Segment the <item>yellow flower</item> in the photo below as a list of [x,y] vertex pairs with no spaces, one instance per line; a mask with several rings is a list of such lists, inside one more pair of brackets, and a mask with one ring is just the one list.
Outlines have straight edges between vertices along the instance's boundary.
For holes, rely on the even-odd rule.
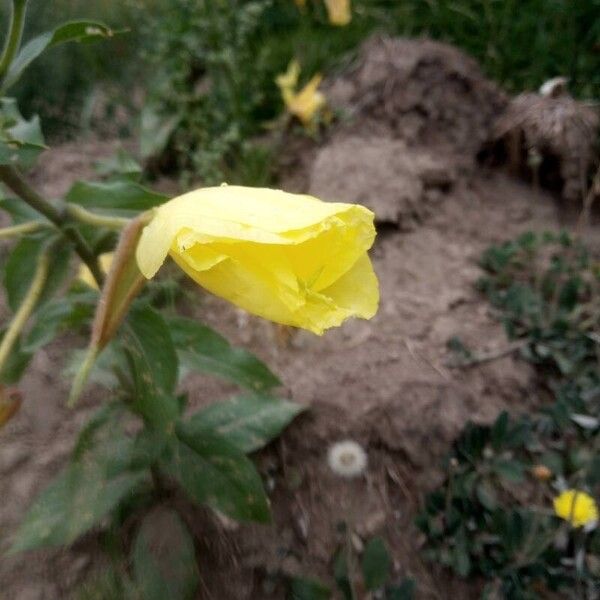
[[325,0],[325,4],[327,9],[330,23],[337,26],[344,26],[349,24],[352,18],[351,11],[351,4],[350,0]]
[[314,125],[315,117],[320,113],[325,106],[326,102],[325,96],[318,89],[323,77],[319,74],[315,75],[302,89],[299,93],[296,92],[300,71],[300,66],[297,60],[292,60],[289,65],[287,71],[276,78],[276,82],[280,89],[284,102],[289,113],[295,116],[307,127]]
[[554,499],[554,510],[557,516],[571,523],[574,527],[589,526],[598,521],[598,510],[595,500],[588,494],[578,490],[570,489],[563,492]]
[[[79,268],[78,279],[85,284],[95,289],[98,289],[97,283],[88,267],[83,262]],[[114,254],[112,251],[101,255],[98,258],[100,266],[103,273],[107,273],[111,266],[113,260]]]
[[169,254],[188,275],[207,290],[252,313],[278,323],[304,328],[320,335],[325,329],[340,325],[346,318],[354,316],[369,319],[376,313],[379,299],[378,284],[367,252],[374,240],[373,212],[359,205],[323,202],[313,197],[275,190],[224,185],[196,190],[176,198],[157,208],[153,219],[144,229],[136,253],[139,268],[146,278],[153,277]]

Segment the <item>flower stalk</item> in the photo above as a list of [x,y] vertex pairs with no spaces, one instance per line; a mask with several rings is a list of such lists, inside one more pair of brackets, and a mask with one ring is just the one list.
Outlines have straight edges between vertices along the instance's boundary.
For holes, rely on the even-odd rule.
[[9,238],[34,232],[44,227],[44,223],[40,221],[29,221],[24,223],[0,229],[0,240]]
[[120,230],[127,226],[130,222],[130,219],[112,216],[106,216],[95,213],[75,204],[67,203],[65,209],[69,216],[83,223],[99,227],[104,227],[110,229]]
[[0,81],[4,78],[20,46],[23,31],[27,4],[27,0],[13,0],[12,5],[10,22],[8,34],[0,59]]
[[21,304],[0,343],[0,373],[4,366],[17,339],[35,308],[38,302],[48,276],[50,260],[49,257],[49,251],[47,248],[39,257],[33,279],[29,288]]
[[29,185],[16,168],[5,165],[0,165],[0,180],[32,208],[44,216],[60,230],[66,238],[71,241],[77,254],[88,267],[99,287],[103,285],[104,277],[96,257],[77,229],[73,228],[65,211],[60,211]]

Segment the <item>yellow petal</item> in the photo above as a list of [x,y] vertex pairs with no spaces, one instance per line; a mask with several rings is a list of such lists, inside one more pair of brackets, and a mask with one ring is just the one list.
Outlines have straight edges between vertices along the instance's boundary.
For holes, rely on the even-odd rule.
[[282,97],[286,106],[292,101],[297,86],[300,73],[300,63],[294,58],[289,64],[286,72],[278,76],[275,81],[281,91]]
[[321,82],[322,76],[318,74],[311,79],[301,91],[292,98],[288,104],[288,111],[298,117],[305,126],[310,125],[318,112],[325,106],[326,100],[324,95],[317,89]]
[[569,522],[575,527],[585,526],[594,523],[598,521],[598,510],[595,501],[591,496],[584,492],[578,490],[570,489],[563,492],[554,499],[554,508],[556,515]]
[[378,300],[377,281],[366,253],[374,241],[373,213],[359,205],[322,202],[311,196],[291,194],[275,190],[233,186],[197,190],[174,199],[157,209],[153,219],[143,232],[137,251],[138,266],[148,279],[153,276],[169,253],[181,268],[204,288],[255,314],[279,323],[306,328],[318,334],[352,316],[370,318],[376,311]]
[[350,0],[325,0],[325,4],[327,9],[330,23],[337,26],[344,26],[350,23],[352,17],[351,12],[351,4]]

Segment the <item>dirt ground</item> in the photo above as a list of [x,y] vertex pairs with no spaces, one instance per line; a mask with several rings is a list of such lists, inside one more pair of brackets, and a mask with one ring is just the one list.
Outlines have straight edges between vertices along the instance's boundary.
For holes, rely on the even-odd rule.
[[[198,539],[198,559],[203,582],[198,598],[220,600],[259,600],[285,597],[277,578],[282,573],[331,578],[339,521],[347,520],[362,539],[383,534],[392,552],[395,577],[415,576],[419,598],[477,598],[479,586],[464,583],[423,562],[417,551],[422,540],[412,521],[424,494],[441,479],[441,461],[466,420],[489,421],[503,408],[517,412],[542,400],[534,371],[512,355],[466,369],[449,368],[446,342],[455,335],[477,350],[503,349],[508,341],[485,300],[473,289],[480,272],[476,261],[486,247],[527,230],[554,229],[565,224],[557,198],[476,162],[495,117],[509,101],[503,92],[482,76],[476,64],[453,48],[427,41],[372,40],[364,47],[355,66],[327,85],[330,102],[345,111],[344,118],[318,142],[292,139],[282,160],[282,188],[294,191],[307,191],[331,200],[360,201],[376,210],[380,230],[372,255],[381,286],[381,306],[372,321],[353,321],[321,337],[298,331],[285,338],[269,323],[250,317],[219,300],[197,292],[198,303],[186,301],[182,309],[205,320],[234,343],[251,350],[265,360],[284,382],[284,395],[310,407],[277,441],[255,458],[270,492],[274,521],[270,526],[226,524],[203,510],[190,516]],[[73,338],[40,352],[23,383],[25,399],[21,412],[0,435],[0,550],[33,499],[65,461],[79,427],[103,398],[100,390],[92,390],[75,412],[63,407],[67,385],[59,372]],[[103,564],[94,534],[68,549],[36,552],[0,560],[0,598],[23,600],[66,599],[76,584]],[[36,181],[50,194],[60,194],[73,178],[88,176],[93,160],[114,150],[114,142],[55,148],[36,173]],[[329,444],[350,437],[366,448],[369,462],[365,477],[348,482],[330,473],[325,458]],[[185,384],[196,406],[227,396],[234,388],[194,374]]]

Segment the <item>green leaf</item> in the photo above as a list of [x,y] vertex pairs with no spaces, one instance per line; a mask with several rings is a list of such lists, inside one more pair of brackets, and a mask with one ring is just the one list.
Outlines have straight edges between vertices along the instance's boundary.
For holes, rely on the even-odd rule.
[[216,433],[245,453],[253,452],[261,448],[274,438],[278,436],[294,417],[306,408],[298,404],[266,396],[242,396],[214,403],[196,413],[187,421],[186,426],[191,433],[196,436],[202,436],[206,431]]
[[7,165],[18,165],[28,168],[32,166],[40,152],[47,148],[45,144],[40,124],[39,117],[35,116],[28,121],[20,114],[15,98],[0,98],[0,164]]
[[140,147],[140,153],[143,158],[149,158],[160,154],[165,148],[171,136],[181,121],[182,115],[178,114],[168,116],[163,116],[156,110],[156,106],[151,103],[147,103],[142,109],[141,118]]
[[82,20],[64,23],[53,31],[44,33],[25,44],[14,59],[2,84],[2,89],[5,90],[15,84],[28,66],[49,47],[55,46],[69,41],[84,42],[94,41],[111,37],[116,33],[105,25],[95,21]]
[[349,579],[347,559],[345,548],[341,548],[336,554],[334,558],[333,565],[334,578],[338,587],[346,600],[356,600],[352,591],[352,587]]
[[180,423],[177,428],[177,434],[179,441],[174,444],[171,455],[163,461],[166,471],[177,480],[190,496],[197,502],[206,504],[235,519],[267,522],[270,518],[268,503],[260,478],[252,462],[234,446],[216,434],[206,433],[198,437],[188,430],[185,423]]
[[91,292],[69,293],[59,299],[52,300],[38,310],[34,316],[35,320],[24,340],[23,348],[29,352],[33,352],[49,343],[64,329],[77,329],[91,322],[93,316],[97,294]]
[[199,582],[199,575],[193,541],[189,532],[175,512],[160,507],[146,516],[143,521],[134,543],[132,555],[135,580],[143,600],[190,600],[194,598]]
[[391,564],[390,557],[383,539],[379,537],[374,537],[366,545],[362,559],[362,571],[364,580],[366,587],[369,591],[374,591],[384,586],[389,577]]
[[503,478],[515,483],[520,483],[524,477],[524,467],[521,463],[514,460],[506,459],[501,459],[496,461],[493,468],[498,475]]
[[495,491],[491,484],[488,480],[483,480],[479,482],[476,488],[477,497],[483,506],[488,510],[492,511],[496,509],[497,505],[497,500]]
[[414,596],[415,596],[416,586],[415,580],[411,578],[406,578],[398,585],[394,585],[386,589],[385,600],[413,600]]
[[[4,283],[7,294],[8,304],[13,312],[17,310],[31,285],[31,280],[35,271],[37,260],[44,247],[48,242],[48,236],[41,236],[37,235],[24,237],[14,246],[6,262],[4,272]],[[71,251],[66,243],[57,247],[56,251],[52,253],[49,274],[38,304],[42,304],[52,296],[68,276]]]
[[74,203],[89,209],[110,210],[113,215],[118,213],[128,215],[144,211],[164,203],[169,197],[153,191],[133,181],[127,180],[116,180],[105,183],[78,181],[71,188],[65,198],[69,202]]
[[245,350],[232,347],[224,338],[208,327],[193,320],[181,317],[175,317],[168,320],[169,327],[182,364],[190,368],[220,376],[230,380],[243,387],[258,391],[264,391],[280,384],[279,380],[263,362]]
[[[17,383],[21,378],[25,370],[33,357],[33,353],[23,349],[21,338],[18,338],[0,372],[0,382],[9,385]],[[0,340],[4,337],[6,329],[0,330]]]
[[148,423],[165,431],[179,415],[179,406],[174,394],[177,379],[178,363],[168,327],[161,315],[150,307],[142,304],[135,304],[130,311],[126,321],[124,337],[126,352],[130,358],[133,371],[136,394],[132,406]]
[[99,175],[106,177],[116,177],[123,178],[135,181],[141,177],[143,169],[141,165],[126,151],[121,148],[115,154],[104,160],[98,162],[95,167]]
[[146,477],[144,472],[127,470],[131,441],[118,429],[118,408],[110,406],[97,413],[88,426],[81,433],[73,459],[62,472],[33,503],[16,535],[11,552],[27,550],[43,546],[68,545],[100,522],[103,517],[118,506],[120,502],[133,492]]
[[320,581],[313,579],[296,577],[291,579],[289,586],[288,600],[328,600],[331,596],[331,590]]

